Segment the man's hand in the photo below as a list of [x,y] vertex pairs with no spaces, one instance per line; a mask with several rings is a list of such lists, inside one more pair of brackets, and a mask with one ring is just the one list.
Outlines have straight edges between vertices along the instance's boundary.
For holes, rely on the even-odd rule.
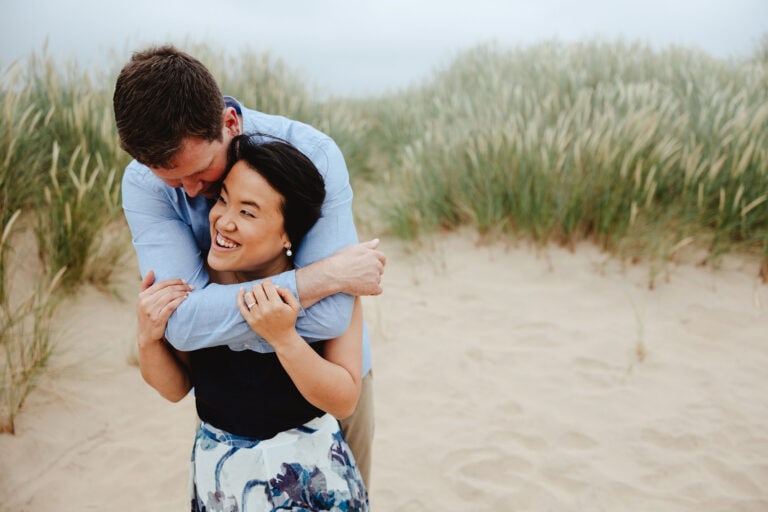
[[296,271],[296,285],[302,308],[308,308],[319,301],[333,294],[342,293],[355,296],[378,295],[383,291],[381,281],[386,261],[385,255],[378,250],[379,240],[375,239],[349,246],[328,257],[315,262]]
[[356,296],[379,295],[384,291],[381,282],[386,262],[386,257],[383,252],[378,250],[380,239],[375,239],[357,244],[342,249],[328,258],[329,268],[328,273],[335,277],[340,287],[341,292]]

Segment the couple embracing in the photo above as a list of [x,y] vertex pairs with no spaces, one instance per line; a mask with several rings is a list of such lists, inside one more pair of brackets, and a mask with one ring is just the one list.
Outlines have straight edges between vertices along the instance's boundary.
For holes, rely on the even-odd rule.
[[344,158],[332,138],[303,123],[247,109],[233,98],[224,97],[210,72],[198,60],[168,45],[136,53],[119,74],[114,95],[115,117],[122,147],[134,158],[125,170],[122,187],[124,209],[143,277],[137,308],[140,369],[145,380],[165,398],[177,402],[192,390],[200,422],[194,441],[190,477],[190,510],[367,510],[373,421],[371,357],[359,296],[380,294],[385,259],[376,240],[358,244],[351,208],[352,194]]

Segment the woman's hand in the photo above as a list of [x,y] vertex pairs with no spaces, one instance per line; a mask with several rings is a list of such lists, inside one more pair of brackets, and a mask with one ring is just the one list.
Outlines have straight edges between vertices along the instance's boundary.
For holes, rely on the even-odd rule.
[[163,339],[168,319],[193,288],[181,279],[167,279],[154,283],[154,273],[151,269],[141,282],[140,292],[137,299],[138,341],[139,347],[151,343],[156,342]]
[[267,279],[258,283],[248,292],[241,288],[238,295],[238,306],[241,314],[254,331],[267,341],[277,350],[283,344],[288,343],[296,337],[295,325],[300,307],[297,299],[288,289],[274,286],[271,280]]
[[143,379],[169,401],[176,402],[184,398],[192,387],[185,358],[181,353],[177,353],[163,338],[168,319],[193,288],[180,279],[168,279],[154,283],[154,271],[149,271],[142,281],[137,302],[138,332],[137,336],[139,365]]

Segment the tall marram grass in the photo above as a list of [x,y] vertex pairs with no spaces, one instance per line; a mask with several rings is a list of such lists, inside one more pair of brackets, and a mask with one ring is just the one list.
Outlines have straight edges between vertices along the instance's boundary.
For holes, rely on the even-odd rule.
[[4,300],[0,306],[0,343],[2,350],[0,359],[0,432],[15,433],[15,419],[26,398],[44,371],[54,348],[54,340],[51,328],[51,322],[60,298],[55,292],[65,268],[62,268],[56,275],[35,281],[33,291],[26,296],[11,302]]
[[[107,288],[110,276],[126,255],[125,237],[108,237],[108,227],[120,222],[118,168],[127,162],[116,143],[108,82],[94,83],[91,73],[81,71],[74,62],[64,66],[54,62],[43,49],[42,54],[34,54],[24,63],[13,63],[0,72],[0,151],[0,224],[3,234],[0,244],[0,334],[3,350],[0,354],[0,431],[13,431],[15,415],[54,350],[49,322],[64,294],[73,294],[82,283],[97,279]],[[29,297],[11,289],[11,277],[22,271],[33,281],[24,283],[24,290],[35,290]],[[37,270],[21,269],[19,265],[29,265],[36,254],[39,258]],[[25,235],[29,230],[36,235],[37,244],[26,243]],[[16,267],[9,267],[11,261],[16,261]]]
[[422,88],[405,94],[385,133],[395,134],[405,124],[399,156],[386,171],[387,184],[395,190],[383,211],[399,235],[412,238],[425,231],[471,222],[481,231],[502,230],[526,236],[541,244],[553,241],[571,246],[583,239],[591,239],[610,251],[632,250],[643,254],[666,238],[668,247],[692,237],[708,247],[712,257],[736,247],[759,250],[768,265],[768,64],[764,60],[722,61],[698,52],[676,48],[656,52],[645,46],[619,43],[549,44],[510,50],[487,45],[467,51]]
[[[120,219],[119,184],[118,169],[128,161],[117,144],[110,95],[113,78],[80,70],[76,63],[58,65],[45,53],[40,57],[34,56],[29,63],[29,80],[33,103],[39,110],[49,112],[43,131],[45,135],[39,151],[45,157],[36,171],[40,178],[38,185],[42,191],[34,196],[39,206],[36,210],[38,243],[44,264],[51,273],[67,267],[62,279],[63,289],[71,291],[77,288],[81,282],[90,280],[91,263],[104,264],[103,251],[114,252],[100,242],[106,227]],[[105,275],[103,268],[94,268],[93,272],[101,276]],[[118,261],[108,261],[108,265],[117,265]]]
[[104,75],[95,80],[93,74],[79,69],[76,63],[57,64],[44,50],[41,54],[32,54],[23,67],[19,62],[5,69],[0,96],[4,113],[0,136],[5,155],[0,172],[3,205],[0,209],[0,221],[4,221],[18,209],[26,216],[34,216],[41,261],[48,273],[54,274],[66,266],[62,279],[63,290],[74,291],[80,283],[89,279],[89,263],[99,260],[102,235],[105,227],[120,220],[118,170],[128,162],[116,142],[110,91],[112,78]]

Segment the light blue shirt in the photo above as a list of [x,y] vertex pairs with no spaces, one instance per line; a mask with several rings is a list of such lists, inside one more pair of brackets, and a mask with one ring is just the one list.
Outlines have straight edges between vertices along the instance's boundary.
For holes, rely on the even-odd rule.
[[[170,187],[152,173],[150,169],[134,160],[126,167],[122,182],[123,210],[131,231],[141,274],[154,270],[157,280],[179,277],[196,287],[169,319],[166,334],[168,341],[178,350],[187,351],[227,344],[234,350],[250,349],[260,352],[273,352],[272,347],[249,327],[237,308],[237,295],[241,285],[249,289],[249,284],[223,285],[211,283],[203,264],[211,244],[208,215],[212,201],[200,196],[190,199],[181,188]],[[326,257],[358,241],[352,210],[353,195],[345,162],[341,151],[331,138],[310,126],[296,121],[243,108],[233,99],[227,97],[227,104],[235,107],[242,114],[244,133],[258,132],[281,138],[291,143],[313,161],[325,180],[326,195],[320,218],[307,234],[294,256],[295,266],[299,268]],[[344,294],[336,294],[321,300],[309,308],[300,310],[296,325],[298,333],[308,342],[330,339],[340,336],[349,327],[354,297]],[[272,277],[274,284],[288,288],[297,297],[295,270]],[[371,369],[370,343],[367,328],[363,327],[363,376]]]

